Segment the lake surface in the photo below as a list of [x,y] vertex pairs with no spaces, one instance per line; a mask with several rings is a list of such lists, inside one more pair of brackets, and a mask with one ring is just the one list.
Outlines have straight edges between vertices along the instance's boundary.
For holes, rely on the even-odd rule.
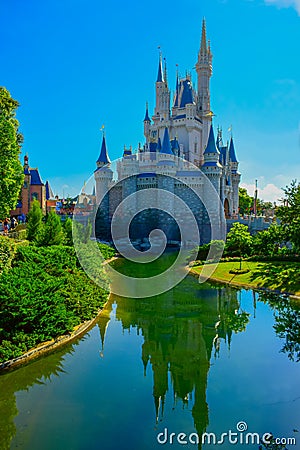
[[[265,433],[270,432],[277,437],[298,437],[298,445],[292,445],[287,448],[300,448],[300,398],[300,364],[297,360],[300,352],[300,313],[298,304],[274,295],[261,294],[209,284],[199,284],[196,278],[189,276],[173,290],[156,297],[145,299],[111,298],[97,324],[81,339],[48,356],[0,377],[0,449],[55,450],[137,450],[165,448],[188,448],[207,449],[215,447],[207,442],[197,445],[196,436],[206,432],[214,433],[218,441],[223,433],[236,432],[239,421],[238,444],[230,444],[227,439],[219,448],[258,448],[256,442],[252,445],[243,443],[247,432]],[[178,444],[178,433],[185,433],[181,440],[188,439],[188,444]]]

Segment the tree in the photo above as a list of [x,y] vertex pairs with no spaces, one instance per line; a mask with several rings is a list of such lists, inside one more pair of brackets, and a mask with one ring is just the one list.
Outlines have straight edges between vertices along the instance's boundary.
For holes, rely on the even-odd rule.
[[72,227],[72,221],[68,216],[64,223],[63,228],[63,229],[65,236],[65,244],[71,246],[73,245]]
[[[239,211],[241,215],[248,214],[252,213],[253,212],[254,204],[254,197],[250,196],[245,188],[244,188],[239,187]],[[268,210],[273,209],[273,204],[270,202],[266,202],[258,198],[257,198],[256,202],[256,206],[257,214],[263,214]]]
[[282,229],[286,240],[292,242],[297,252],[300,252],[300,184],[293,180],[290,186],[287,186],[284,190],[285,195],[283,201],[284,205],[277,208],[276,216],[280,219]]
[[1,194],[0,199],[0,218],[3,218],[9,215],[11,209],[14,209],[19,198],[20,191],[24,180],[23,168],[19,159],[20,150],[20,146],[22,142],[22,136],[18,131],[19,123],[15,117],[15,111],[19,105],[17,101],[12,98],[8,90],[4,87],[0,87],[0,190]]
[[90,242],[90,240],[92,233],[92,225],[89,219],[87,224],[82,224],[74,220],[72,226],[73,224],[73,242],[75,239],[76,243],[86,244]]
[[37,200],[34,200],[31,205],[31,207],[27,217],[27,238],[28,240],[37,242],[40,236],[42,230],[43,224],[42,220],[43,218],[43,214],[41,209],[40,204]]
[[247,190],[244,188],[239,187],[239,210],[240,214],[244,215],[245,214],[249,214],[254,200],[253,197],[249,196]]
[[261,214],[263,215],[269,210],[273,210],[274,208],[274,204],[273,206],[272,202],[267,202],[260,199],[257,199],[257,212],[260,216]]
[[238,251],[240,258],[240,270],[241,268],[242,256],[249,255],[251,248],[252,238],[248,230],[248,227],[236,221],[231,228],[227,236],[226,247],[226,252],[231,253]]
[[282,231],[281,227],[276,224],[272,224],[267,230],[261,231],[253,236],[253,252],[254,254],[266,256],[266,255],[271,256],[277,253],[281,243],[282,243],[283,239]]
[[45,224],[42,229],[38,239],[38,244],[42,246],[58,245],[62,243],[64,237],[60,218],[55,212],[51,210],[48,215]]

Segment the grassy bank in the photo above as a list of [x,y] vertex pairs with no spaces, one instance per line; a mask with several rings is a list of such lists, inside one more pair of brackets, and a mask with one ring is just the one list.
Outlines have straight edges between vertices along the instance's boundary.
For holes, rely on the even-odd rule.
[[[242,264],[242,269],[248,270],[248,272],[239,274],[231,273],[229,271],[234,271],[239,268],[239,262],[235,261],[227,262],[220,262],[217,266],[210,279],[246,287],[270,289],[300,296],[300,262],[278,262],[274,261],[270,262],[256,262],[244,260]],[[199,265],[192,268],[193,273],[200,274],[203,266]]]
[[[2,247],[2,259],[6,262],[1,266],[2,271],[0,278],[0,363],[19,356],[41,343],[72,332],[75,327],[82,323],[95,317],[108,298],[108,290],[102,289],[90,280],[80,266],[73,247],[61,246],[38,247],[31,245],[16,245],[6,237]],[[107,256],[111,256],[115,252],[108,247]]]

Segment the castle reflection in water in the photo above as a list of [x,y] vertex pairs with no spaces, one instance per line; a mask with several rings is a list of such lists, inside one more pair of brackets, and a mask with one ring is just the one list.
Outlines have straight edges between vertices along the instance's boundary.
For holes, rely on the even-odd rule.
[[116,302],[116,319],[122,323],[123,330],[130,330],[133,326],[143,336],[142,355],[145,377],[147,366],[151,365],[153,376],[153,398],[155,406],[156,423],[163,418],[166,395],[169,389],[173,389],[174,403],[174,409],[179,399],[191,409],[192,402],[192,414],[197,432],[200,436],[208,427],[208,406],[206,400],[207,377],[212,356],[217,356],[220,349],[220,339],[224,340],[230,349],[232,330],[228,327],[229,319],[239,315],[238,291],[225,287],[213,289],[208,285],[200,285],[197,280],[189,276],[185,281],[172,290],[159,296],[146,299],[132,299],[114,296],[108,303],[98,323],[102,342],[102,352],[105,347],[105,334],[113,307]]

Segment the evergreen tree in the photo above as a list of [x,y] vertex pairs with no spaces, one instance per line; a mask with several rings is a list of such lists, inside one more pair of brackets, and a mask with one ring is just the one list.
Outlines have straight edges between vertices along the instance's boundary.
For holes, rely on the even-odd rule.
[[63,229],[65,237],[65,244],[71,246],[73,245],[72,225],[72,220],[68,217],[65,221],[63,227]]
[[37,242],[40,237],[41,232],[43,227],[43,223],[42,221],[43,215],[39,202],[36,200],[34,200],[31,205],[31,207],[27,217],[27,238],[28,240]]
[[0,87],[0,190],[1,194],[0,199],[0,219],[9,215],[11,209],[14,209],[18,200],[20,192],[24,179],[23,168],[19,159],[20,150],[20,146],[22,142],[22,136],[18,131],[19,123],[15,117],[15,111],[19,105],[17,101],[12,98],[8,90],[4,87]]
[[39,237],[38,241],[39,245],[44,246],[58,245],[62,243],[64,238],[60,217],[53,211],[51,210],[48,215],[46,221],[45,225],[44,225]]

